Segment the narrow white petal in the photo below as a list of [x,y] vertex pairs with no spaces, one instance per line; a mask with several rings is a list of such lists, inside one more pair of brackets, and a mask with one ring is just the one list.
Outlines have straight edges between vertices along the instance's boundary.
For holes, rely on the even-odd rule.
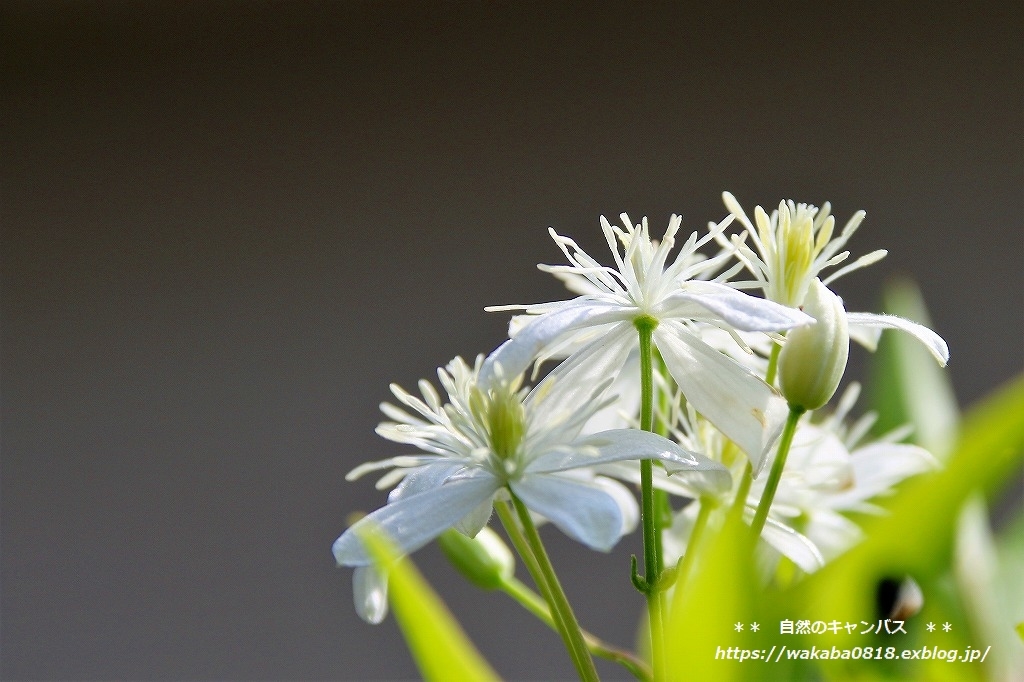
[[794,327],[813,323],[814,319],[800,310],[781,305],[772,301],[751,296],[721,283],[693,281],[684,283],[682,292],[670,296],[664,309],[666,316],[708,320],[722,320],[738,330],[767,332],[788,330]]
[[376,625],[383,621],[388,611],[387,591],[388,583],[388,577],[385,569],[374,566],[360,566],[355,568],[353,576],[353,589],[354,603],[357,614],[367,623]]
[[845,510],[861,510],[861,503],[888,492],[897,484],[906,478],[922,473],[939,469],[940,465],[933,455],[923,448],[915,445],[902,443],[875,443],[857,449],[850,458],[853,474],[852,487],[827,498],[828,506],[834,509]]
[[707,485],[706,492],[716,494],[723,492],[731,487],[731,475],[724,466],[698,453],[685,450],[677,444],[656,434],[634,429],[617,429],[584,437],[574,442],[574,447],[568,452],[555,453],[536,459],[526,470],[538,473],[561,471],[622,461],[653,459],[661,461],[670,473],[702,471],[704,475],[702,479]]
[[429,463],[434,460],[439,459],[434,455],[402,455],[378,461],[363,463],[348,473],[345,477],[346,481],[354,481],[370,472],[393,467],[414,467]]
[[876,351],[881,334],[883,330],[880,328],[855,325],[849,323],[849,314],[847,314],[848,325],[848,331],[850,338],[858,343],[863,347],[872,352]]
[[810,573],[819,569],[825,564],[824,559],[820,551],[808,538],[789,527],[769,517],[760,537],[766,542],[791,560],[803,571]]
[[826,560],[831,560],[849,548],[863,537],[863,532],[857,524],[842,515],[827,509],[819,509],[814,511],[805,530],[807,537],[818,549]]
[[847,313],[847,320],[850,327],[859,326],[871,328],[883,328],[897,329],[910,334],[923,344],[932,354],[942,367],[948,362],[949,353],[947,344],[940,336],[930,329],[924,326],[896,316],[867,313]]
[[630,312],[617,305],[575,299],[561,309],[537,316],[522,327],[515,336],[498,347],[486,360],[480,372],[479,383],[482,387],[488,387],[496,378],[495,365],[500,363],[504,377],[511,378],[523,373],[536,358],[550,345],[557,342],[563,334],[580,328],[629,319]]
[[654,330],[654,340],[670,372],[686,398],[698,411],[744,451],[752,463],[755,477],[760,473],[766,461],[766,453],[781,432],[788,414],[788,409],[784,400],[776,391],[757,376],[691,334],[680,323],[670,320],[662,323]]
[[[587,401],[601,397],[592,395],[596,388],[605,382],[611,382],[623,367],[631,350],[637,343],[637,334],[632,325],[625,323],[613,327],[604,335],[592,341],[571,356],[548,374],[530,393],[524,401],[524,405],[530,415],[531,430],[544,430],[589,406]],[[568,433],[567,440],[575,437],[576,433]]]
[[403,498],[376,511],[360,520],[346,531],[333,545],[333,553],[339,565],[362,566],[372,564],[370,556],[359,537],[360,532],[380,532],[386,534],[402,554],[411,553],[426,544],[442,532],[454,525],[492,495],[499,487],[499,483],[492,476],[486,476],[450,482],[438,488]]
[[396,488],[388,495],[388,503],[394,503],[400,499],[413,496],[441,486],[445,481],[459,471],[465,468],[465,463],[442,458],[438,458],[438,462],[410,471]]
[[608,552],[620,538],[623,525],[622,513],[616,500],[599,486],[562,476],[547,474],[527,474],[522,479],[509,483],[512,490],[529,509],[545,517],[568,536],[596,550]]

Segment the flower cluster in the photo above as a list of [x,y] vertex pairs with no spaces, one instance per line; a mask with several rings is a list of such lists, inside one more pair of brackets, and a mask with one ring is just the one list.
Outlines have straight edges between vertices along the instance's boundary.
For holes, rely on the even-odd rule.
[[[682,219],[674,215],[659,240],[652,237],[646,218],[637,224],[623,213],[621,227],[600,219],[612,265],[603,265],[569,238],[549,230],[567,264],[538,266],[561,279],[575,296],[562,301],[488,308],[515,312],[507,341],[471,364],[458,357],[437,372],[444,396],[428,381],[419,382],[420,398],[392,385],[397,404],[381,404],[386,420],[376,430],[384,439],[411,447],[409,453],[356,467],[347,479],[384,471],[377,488],[391,489],[386,505],[357,522],[336,541],[332,550],[339,565],[353,566],[357,608],[366,620],[377,623],[386,614],[386,566],[376,566],[363,541],[366,533],[385,533],[401,553],[411,553],[452,528],[473,538],[496,512],[513,542],[531,536],[533,521],[547,522],[591,549],[606,551],[643,521],[646,577],[634,574],[634,583],[651,598],[666,566],[688,553],[689,539],[721,510],[741,507],[760,544],[757,557],[768,579],[781,555],[810,573],[857,541],[859,529],[846,513],[878,511],[872,501],[905,478],[938,465],[924,449],[899,442],[901,433],[866,442],[871,417],[848,421],[859,388],[853,383],[832,413],[817,412],[830,402],[845,372],[850,338],[873,350],[882,329],[899,329],[919,340],[943,366],[949,357],[945,342],[930,329],[895,316],[848,312],[830,286],[838,277],[883,258],[886,251],[875,251],[821,279],[821,272],[848,260],[843,248],[865,217],[858,211],[837,237],[830,208],[783,202],[770,214],[757,206],[753,223],[730,193],[723,194],[728,216],[701,235],[694,232],[675,250]],[[543,572],[543,549],[521,541],[516,545],[546,597],[558,591],[554,579]],[[534,387],[525,386],[549,360],[557,363]],[[667,504],[662,494],[655,510],[655,488],[681,501]],[[631,484],[640,487],[639,505]]]

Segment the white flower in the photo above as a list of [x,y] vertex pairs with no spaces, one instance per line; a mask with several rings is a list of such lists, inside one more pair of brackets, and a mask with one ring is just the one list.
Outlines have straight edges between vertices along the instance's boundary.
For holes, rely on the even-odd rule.
[[[861,388],[855,382],[844,394],[835,413],[819,423],[800,422],[761,537],[766,544],[791,560],[806,573],[816,570],[859,540],[863,532],[845,513],[882,513],[873,500],[891,492],[894,486],[910,476],[936,469],[939,465],[933,456],[921,447],[896,441],[906,435],[906,430],[894,432],[874,442],[861,442],[875,419],[871,412],[849,427],[843,423]],[[711,459],[728,459],[727,446],[713,430],[703,428],[692,416],[679,420],[675,437],[686,447],[703,452]],[[679,513],[664,538],[667,558],[679,557],[683,550],[701,503],[695,502]],[[753,518],[764,489],[764,480],[754,480],[745,502],[745,516],[749,520]],[[697,496],[686,488],[686,474],[681,474],[674,490],[664,481],[660,487],[689,496]],[[718,505],[729,506],[735,494],[734,490],[719,496]],[[741,470],[733,463],[734,474]]]
[[[860,385],[855,383],[844,394],[835,415],[820,424],[805,422],[798,428],[769,516],[807,537],[820,551],[825,560],[832,559],[861,538],[861,528],[843,514],[848,512],[881,513],[881,509],[872,500],[891,493],[894,486],[908,477],[940,468],[937,461],[925,448],[896,441],[906,435],[906,430],[896,431],[874,442],[863,442],[863,437],[876,417],[870,412],[851,428],[843,426],[843,419],[859,395]],[[754,481],[747,503],[756,505],[763,490],[763,481]]]
[[[761,288],[768,299],[790,307],[802,306],[813,281],[823,270],[847,261],[850,251],[839,251],[853,235],[865,217],[864,211],[858,211],[847,223],[838,237],[833,238],[835,219],[830,214],[830,205],[826,202],[820,210],[813,205],[783,201],[770,216],[758,205],[755,209],[756,228],[732,194],[724,191],[723,200],[732,217],[742,224],[756,251],[746,245],[743,238],[733,236],[732,243],[738,259],[744,263],[755,279],[751,281],[731,283],[738,288]],[[867,313],[846,313],[850,336],[869,349],[875,350],[882,329],[898,329],[910,334],[924,345],[941,365],[945,366],[949,356],[948,347],[941,337],[926,327],[896,316]],[[822,280],[826,286],[843,275],[881,260],[888,252],[880,249],[865,255],[834,272]]]
[[471,367],[458,357],[437,374],[449,398],[445,405],[430,382],[420,381],[421,400],[392,385],[393,394],[410,412],[385,402],[380,409],[394,421],[382,423],[376,431],[387,440],[414,446],[421,452],[360,465],[347,476],[350,481],[370,471],[392,469],[377,486],[399,485],[390,493],[388,504],[358,521],[335,542],[332,550],[339,565],[360,567],[354,578],[356,602],[361,614],[383,617],[380,606],[384,596],[382,570],[376,568],[359,535],[366,529],[385,533],[401,553],[413,552],[453,526],[472,537],[486,524],[496,498],[511,494],[571,537],[597,550],[609,551],[629,525],[623,511],[625,488],[609,479],[595,476],[588,468],[611,462],[649,458],[662,461],[667,470],[699,472],[708,490],[721,490],[731,485],[729,475],[722,466],[651,433],[625,429],[580,436],[581,428],[594,412],[611,402],[601,399],[609,382],[581,390],[565,382],[558,372],[551,373],[531,391],[518,388],[518,379],[506,382],[499,366],[494,380],[485,385],[479,381],[482,357]]
[[[540,268],[576,280],[584,277],[591,285],[590,292],[566,301],[524,306],[498,306],[488,310],[522,309],[526,312],[511,336],[491,357],[511,374],[523,371],[532,363],[570,352],[569,358],[558,368],[577,385],[590,385],[617,374],[631,350],[638,346],[638,325],[654,326],[653,341],[670,372],[689,402],[741,447],[759,473],[765,453],[780,432],[787,413],[784,400],[759,377],[701,340],[699,325],[713,325],[738,337],[736,331],[775,332],[814,321],[800,311],[747,295],[719,282],[694,279],[718,268],[730,253],[702,261],[696,251],[727,227],[731,218],[714,227],[700,240],[694,231],[670,264],[668,258],[682,219],[674,215],[660,243],[651,240],[646,220],[635,227],[624,213],[625,229],[614,227],[602,218],[603,230],[616,267],[603,267],[570,239],[549,231],[571,265]],[[481,374],[486,379],[493,372],[488,364]]]

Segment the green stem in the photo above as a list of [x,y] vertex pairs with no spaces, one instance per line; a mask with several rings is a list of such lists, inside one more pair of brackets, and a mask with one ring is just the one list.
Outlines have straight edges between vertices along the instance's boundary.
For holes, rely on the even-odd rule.
[[685,583],[691,569],[714,505],[714,501],[709,496],[701,496],[699,502],[700,508],[688,541],[685,552],[679,563],[676,575],[676,590]]
[[[582,630],[583,638],[592,654],[621,665],[638,679],[647,682],[652,678],[649,667],[632,653],[609,644],[586,630]],[[557,632],[558,627],[547,603],[542,597],[513,576],[503,582],[500,588],[535,616]]]
[[[650,629],[653,671],[655,680],[662,679],[664,668],[663,613],[663,595],[658,585],[663,569],[660,551],[658,520],[653,484],[653,460],[646,459],[640,461],[641,483],[641,516],[643,532],[646,591]],[[634,321],[639,334],[639,343],[641,379],[641,400],[640,429],[653,433],[653,410],[654,396],[653,373],[653,332],[657,324],[657,320],[644,316]]]
[[765,380],[769,385],[773,385],[776,376],[777,370],[778,357],[782,347],[780,343],[774,342],[769,359]]
[[564,642],[572,658],[581,680],[595,682],[599,680],[595,667],[578,622],[556,575],[528,509],[513,493],[511,497],[527,542],[535,560],[543,582],[547,587],[547,597]]
[[790,404],[789,415],[784,430],[780,439],[779,447],[751,526],[751,536],[755,540],[759,538],[764,526],[782,474],[798,421],[804,412],[804,408]]
[[739,486],[730,511],[730,515],[742,517],[753,478],[752,473],[752,464],[748,461],[744,469]]

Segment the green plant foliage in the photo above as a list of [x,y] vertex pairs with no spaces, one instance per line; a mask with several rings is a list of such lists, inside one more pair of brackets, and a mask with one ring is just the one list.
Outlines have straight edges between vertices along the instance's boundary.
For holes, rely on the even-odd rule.
[[[712,534],[704,544],[694,549],[699,552],[697,561],[681,586],[677,584],[672,597],[665,630],[667,679],[714,680],[721,682],[745,679],[745,669],[752,662],[739,660],[738,651],[751,649],[749,626],[755,619],[755,579],[749,556],[749,528],[735,515],[728,515],[720,531]],[[742,629],[736,630],[736,623],[742,624]]]
[[389,542],[379,534],[367,532],[360,535],[377,563],[389,566],[389,598],[392,609],[410,650],[425,680],[478,682],[500,679],[473,645],[441,600],[408,558],[399,558]]
[[[944,583],[948,578],[958,517],[965,502],[973,492],[990,493],[1020,466],[1024,450],[1024,381],[1021,376],[972,411],[964,420],[960,439],[945,470],[918,478],[885,504],[889,513],[865,523],[866,540],[788,593],[778,598],[806,605],[812,619],[872,622],[878,617],[875,611],[875,591],[881,579],[896,576],[912,576],[923,586],[928,606],[921,620],[949,620],[954,623],[953,633],[965,633],[969,628],[953,596],[945,597],[950,588]],[[841,647],[866,643],[856,635],[830,634],[826,642]],[[978,673],[976,668],[960,667],[950,679],[969,679]],[[962,647],[965,642],[954,635],[938,646]]]
[[[939,367],[929,352],[914,338],[906,334],[890,332],[883,334],[872,360],[873,373],[870,388],[873,407],[879,416],[874,429],[880,434],[909,423],[915,429],[909,438],[944,461],[956,441],[959,411],[953,390],[948,369]],[[902,279],[889,282],[883,291],[882,310],[930,327],[930,318],[920,291],[911,280]],[[950,361],[955,365],[955,357]]]

